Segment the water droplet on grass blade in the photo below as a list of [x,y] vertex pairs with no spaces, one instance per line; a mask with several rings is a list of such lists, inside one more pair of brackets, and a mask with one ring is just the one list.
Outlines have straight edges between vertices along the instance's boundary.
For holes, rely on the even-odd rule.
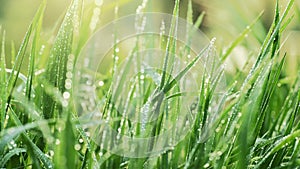
[[58,139],[56,139],[55,144],[58,145],[60,144],[60,140]]
[[211,165],[208,163],[207,163],[202,167],[207,168]]
[[70,93],[68,92],[64,92],[63,95],[64,100],[65,99],[69,99],[70,97]]
[[78,151],[81,149],[81,145],[80,144],[76,144],[74,147],[75,150]]
[[[206,85],[213,85],[212,80],[217,75],[209,73],[215,71],[210,66],[215,64],[213,41],[208,41],[202,33],[196,31],[188,46],[186,35],[178,32],[187,30],[185,21],[178,18],[178,28],[174,35],[169,35],[172,29],[172,16],[155,13],[142,13],[144,7],[142,4],[137,10],[138,15],[128,16],[117,20],[98,30],[86,45],[78,58],[74,82],[74,100],[78,105],[78,111],[92,120],[105,122],[84,130],[91,132],[91,136],[96,143],[100,145],[100,149],[115,154],[128,157],[145,157],[154,156],[167,151],[185,137],[193,125],[198,105],[199,89],[203,75],[209,79]],[[213,107],[219,103],[212,101],[213,105],[207,109],[211,112],[206,120],[213,123],[216,112]],[[172,40],[178,45],[178,49],[172,49],[172,45],[168,45],[170,49],[163,48],[167,45],[160,42],[164,39],[169,44]],[[186,47],[191,48],[190,52],[180,57],[179,49],[185,49]],[[159,120],[161,124],[155,133],[151,132]],[[92,100],[96,106],[90,106],[86,100]],[[96,116],[94,112],[100,112],[102,116]],[[209,124],[204,130],[211,130]],[[149,143],[153,144],[152,148],[148,147]],[[207,93],[212,91],[204,91]]]
[[54,156],[54,152],[55,151],[51,150],[49,152],[50,157],[53,157]]

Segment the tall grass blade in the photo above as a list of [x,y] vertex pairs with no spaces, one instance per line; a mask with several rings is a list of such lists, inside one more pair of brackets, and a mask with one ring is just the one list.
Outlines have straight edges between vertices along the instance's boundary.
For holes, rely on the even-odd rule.
[[30,53],[28,71],[28,75],[26,85],[25,95],[27,96],[28,100],[31,100],[33,87],[33,82],[35,71],[35,60],[37,55],[39,51],[38,50],[39,37],[41,32],[42,23],[43,15],[46,6],[45,3],[47,2],[43,1],[43,5],[41,7],[41,15],[37,20],[35,31],[33,36],[33,40],[31,49]]
[[13,65],[12,72],[9,78],[8,82],[8,86],[7,90],[8,92],[8,96],[6,110],[7,111],[11,100],[12,98],[13,91],[16,85],[19,74],[26,54],[26,50],[29,43],[29,39],[33,31],[36,27],[38,23],[38,22],[43,15],[42,16],[45,6],[45,0],[41,5],[36,14],[32,22],[29,27],[28,31],[27,31],[25,36],[22,42],[18,52],[16,58],[15,64]]
[[279,11],[278,2],[277,0],[275,15],[272,27],[271,27],[267,36],[263,44],[258,58],[252,70],[256,68],[265,56],[267,55],[271,48],[273,43],[275,44],[278,43],[278,40],[276,40],[276,36],[277,37],[281,27],[282,22],[284,21],[286,17],[294,3],[294,0],[290,0],[288,4],[281,17],[279,19]]
[[248,35],[252,29],[259,20],[263,14],[265,12],[261,12],[255,20],[248,26],[246,28],[230,45],[226,50],[222,56],[221,57],[221,62],[224,62],[236,46],[244,40]]
[[[165,85],[166,77],[167,79],[166,75],[171,73],[172,71],[172,65],[174,64],[168,65],[171,63],[175,56],[176,42],[177,27],[179,14],[179,6],[180,0],[176,0],[173,12],[173,15],[171,23],[170,30],[167,42],[166,51],[166,55],[164,59],[163,69],[160,86],[160,89],[163,89],[163,86]],[[169,67],[170,65],[171,67],[171,68]],[[171,37],[176,37],[174,38]]]
[[[0,107],[0,123],[1,123],[0,127],[0,131],[2,131],[4,128],[5,120],[6,116],[6,112],[7,94],[7,87],[6,68],[5,51],[5,32],[4,30],[2,37],[1,45],[0,62]],[[0,34],[2,30],[1,31],[1,26],[0,29]]]
[[[61,26],[59,30],[55,41],[52,50],[51,48],[50,56],[46,71],[45,78],[50,84],[58,89],[62,94],[66,89],[65,84],[66,82],[67,64],[72,54],[73,33],[76,25],[78,21],[77,22],[78,16],[78,8],[82,2],[81,0],[74,0],[68,10]],[[48,94],[44,93],[43,96],[43,111],[44,117],[48,119],[48,118],[59,117],[59,114],[54,114],[54,110],[57,105],[53,99]],[[61,112],[61,110],[58,111]]]
[[74,132],[73,125],[71,119],[71,114],[69,111],[68,114],[66,118],[65,124],[60,124],[64,127],[62,132],[60,133],[58,138],[60,143],[60,144],[56,146],[55,157],[54,155],[55,167],[58,168],[75,168],[76,166],[76,157],[75,144],[76,138]]

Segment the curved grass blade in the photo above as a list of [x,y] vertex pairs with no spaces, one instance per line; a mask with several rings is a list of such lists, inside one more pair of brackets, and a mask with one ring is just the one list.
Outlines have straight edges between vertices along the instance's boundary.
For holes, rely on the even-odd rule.
[[9,142],[24,132],[31,129],[38,127],[38,126],[47,124],[47,122],[45,121],[39,121],[41,122],[37,122],[29,123],[25,125],[21,125],[16,127],[12,127],[4,130],[0,133],[1,138],[0,141],[0,153],[3,154],[5,147]]
[[[12,119],[14,124],[21,128],[15,132],[18,134],[21,134],[23,140],[27,146],[27,151],[30,152],[31,158],[32,156],[33,162],[35,167],[40,168],[41,164],[40,166],[39,161],[42,165],[44,167],[48,169],[52,169],[53,167],[53,165],[51,161],[40,149],[31,139],[25,131],[23,126],[21,122],[18,118],[13,109],[10,106],[10,116]],[[33,122],[31,127],[35,126],[34,125],[38,126],[40,124],[37,122]],[[48,122],[47,120],[46,122]]]
[[255,169],[260,167],[269,157],[277,152],[282,149],[286,147],[286,145],[289,145],[289,143],[294,142],[297,137],[300,137],[300,130],[297,130],[283,138],[276,142],[272,149],[266,153],[267,154],[263,156],[265,157],[254,167]]
[[1,158],[0,163],[0,167],[3,167],[4,168],[6,163],[14,156],[16,155],[19,156],[19,154],[27,152],[26,149],[22,148],[14,148],[14,149],[5,154],[4,157]]

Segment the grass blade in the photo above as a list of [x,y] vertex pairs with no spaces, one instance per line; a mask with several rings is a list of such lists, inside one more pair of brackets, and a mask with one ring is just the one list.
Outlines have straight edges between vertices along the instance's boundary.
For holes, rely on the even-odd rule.
[[[5,32],[4,30],[2,37],[2,43],[0,57],[0,103],[1,107],[0,112],[0,123],[1,123],[0,127],[0,131],[2,131],[4,128],[5,121],[6,115],[6,111],[7,95],[6,91],[7,91],[6,69],[5,52]],[[0,34],[1,32],[1,26],[0,28]]]
[[74,133],[73,124],[71,120],[71,114],[69,111],[64,125],[64,130],[59,134],[59,138],[60,144],[57,145],[56,148],[54,159],[56,168],[71,168],[69,169],[75,168],[76,164],[76,159],[75,142],[76,138]]
[[233,50],[241,41],[247,37],[249,33],[255,25],[259,20],[263,14],[263,12],[261,12],[255,20],[248,26],[246,28],[230,45],[224,53],[221,58],[221,62],[224,62]]
[[6,163],[15,155],[19,155],[18,156],[22,153],[25,153],[26,151],[26,149],[22,148],[14,148],[14,149],[10,151],[6,154],[5,155],[5,156],[1,158],[0,163],[0,167],[3,167],[4,168]]
[[298,130],[294,132],[285,137],[278,141],[276,143],[270,151],[265,155],[264,156],[262,160],[260,161],[258,165],[253,168],[259,168],[270,156],[274,154],[281,149],[285,148],[285,146],[294,141],[298,137],[300,137],[300,130]]
[[17,54],[15,63],[12,69],[13,74],[12,72],[11,74],[8,81],[8,86],[7,91],[8,89],[8,95],[6,111],[8,110],[10,102],[12,98],[13,91],[16,85],[19,74],[25,57],[25,53],[28,45],[29,43],[29,39],[32,33],[32,32],[37,25],[38,22],[43,15],[42,14],[45,7],[45,0],[44,3],[42,3],[35,16],[32,22],[29,27],[28,31],[27,31],[22,43]]
[[[163,70],[161,80],[160,89],[163,89],[163,87],[165,84],[166,79],[166,75],[171,73],[172,67],[170,71],[169,68],[170,65],[167,64],[171,63],[175,56],[176,42],[176,38],[171,38],[172,36],[176,37],[177,31],[179,12],[179,6],[180,0],[176,0],[175,2],[175,6],[173,12],[173,17],[171,23],[170,30],[167,42],[166,51],[166,55],[164,59]],[[171,58],[169,58],[170,56],[171,54]]]
[[[20,134],[21,134],[23,139],[27,146],[27,151],[29,151],[31,155],[31,156],[34,160],[34,166],[38,168],[40,168],[41,165],[38,162],[40,161],[43,167],[47,168],[48,169],[52,169],[53,167],[53,165],[49,158],[43,153],[40,149],[31,139],[25,131],[20,120],[19,120],[17,116],[11,107],[10,108],[10,116],[13,120],[14,124],[18,126],[22,126],[21,130],[22,130]],[[31,125],[40,125],[36,122],[35,122]]]
[[[78,7],[83,2],[80,0],[74,0],[71,5],[66,15],[60,28],[52,49],[50,53],[49,63],[46,70],[45,79],[53,86],[59,89],[62,94],[66,89],[65,84],[66,82],[67,64],[70,58],[72,51],[73,36],[73,32],[75,28],[75,24],[79,21],[75,20],[78,19]],[[55,101],[47,93],[43,93],[43,113],[45,118],[49,118],[58,117],[60,114],[54,114],[54,110],[56,105]]]
[[38,52],[37,47],[38,49],[39,38],[42,25],[43,14],[46,6],[45,3],[45,1],[42,2],[44,3],[39,10],[41,10],[41,15],[37,20],[36,26],[33,39],[32,46],[30,54],[29,61],[30,62],[28,68],[28,78],[27,78],[25,94],[27,96],[28,100],[31,100],[32,88],[35,70],[35,62],[36,56]]

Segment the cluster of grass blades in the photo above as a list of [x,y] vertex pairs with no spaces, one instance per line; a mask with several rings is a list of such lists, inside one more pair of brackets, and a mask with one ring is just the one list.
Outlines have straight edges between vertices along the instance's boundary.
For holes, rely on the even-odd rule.
[[[273,23],[262,44],[255,63],[247,74],[240,72],[236,75],[231,75],[233,80],[229,82],[225,98],[222,100],[225,104],[213,121],[209,121],[211,112],[212,96],[215,91],[215,87],[220,81],[219,77],[212,81],[202,80],[198,94],[199,98],[196,104],[196,118],[189,133],[174,147],[156,156],[139,158],[124,157],[108,152],[99,145],[90,137],[90,133],[84,130],[73,105],[72,92],[74,68],[78,55],[89,37],[95,30],[95,25],[98,21],[94,13],[85,12],[83,0],[73,0],[64,17],[53,44],[43,44],[41,37],[43,15],[47,1],[43,1],[27,31],[17,53],[12,51],[13,64],[11,68],[7,67],[6,60],[7,53],[5,46],[5,30],[0,28],[1,41],[0,58],[0,168],[185,168],[296,168],[300,166],[300,147],[299,143],[300,131],[299,110],[300,106],[299,75],[291,82],[280,86],[281,80],[285,78],[285,60],[288,54],[281,51],[280,39],[284,30],[292,20],[293,16],[288,15],[292,10],[294,0],[290,0],[285,9],[280,9],[277,1]],[[192,68],[202,55],[212,53],[205,53],[196,57],[176,76],[172,78],[165,72],[172,72],[174,68],[172,55],[166,55],[157,89],[159,98],[159,91],[167,93],[176,87],[176,83]],[[126,126],[122,115],[115,114],[111,101],[112,95],[109,86],[98,93],[107,93],[103,109],[106,118],[111,116],[116,119],[113,124],[118,129],[125,132]],[[260,18],[261,13],[256,20],[251,24],[228,46],[226,51],[221,51],[219,56],[222,64],[232,51],[245,37]],[[178,45],[172,37],[172,33],[176,32],[176,19],[174,19],[164,46],[167,52],[176,53]],[[187,18],[187,22],[198,28],[204,18],[202,13],[193,25],[192,2],[189,0]],[[156,124],[148,126],[153,135],[160,135],[163,123],[162,118]],[[114,77],[115,67],[118,63],[114,52],[114,65],[110,75],[106,76],[107,81],[111,82]],[[173,13],[174,18],[179,17],[180,1],[176,0]],[[176,91],[167,98],[175,98],[183,94]],[[92,8],[100,9],[102,4],[96,2]],[[47,64],[41,66],[43,56],[48,59]],[[191,51],[187,49],[180,53],[187,56]],[[145,89],[145,103],[150,95]],[[42,52],[45,45],[52,50]],[[134,102],[129,94],[127,103]],[[217,77],[221,76],[222,71],[217,71]],[[138,134],[140,126],[134,126]],[[207,125],[212,130],[207,133]],[[20,72],[27,67],[28,71]],[[191,36],[187,32],[187,40]],[[178,102],[170,102],[176,106]],[[142,7],[148,4],[144,1]],[[204,74],[203,79],[207,78]]]

